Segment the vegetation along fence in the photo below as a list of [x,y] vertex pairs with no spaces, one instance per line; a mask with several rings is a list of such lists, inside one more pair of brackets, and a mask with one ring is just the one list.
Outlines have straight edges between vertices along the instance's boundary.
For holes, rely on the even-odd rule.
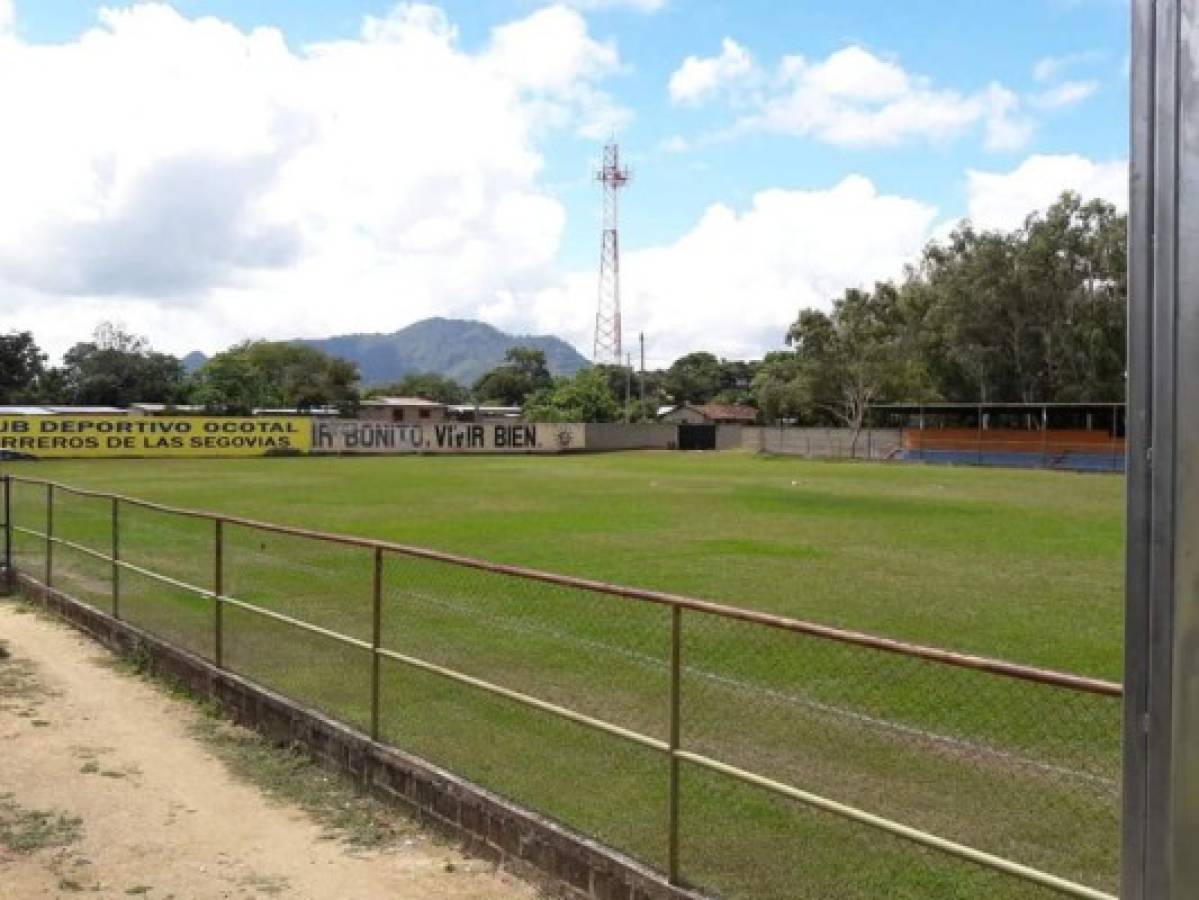
[[930,648],[688,598],[517,568],[411,547],[176,508],[9,475],[5,478],[6,552],[14,570],[363,730],[644,861],[679,883],[724,897],[1030,897],[1055,892],[1076,897],[1107,898],[1117,884],[1121,688],[1115,683]]

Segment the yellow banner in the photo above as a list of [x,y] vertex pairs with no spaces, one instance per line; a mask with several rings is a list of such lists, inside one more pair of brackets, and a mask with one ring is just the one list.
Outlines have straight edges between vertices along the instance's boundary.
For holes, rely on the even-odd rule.
[[0,451],[7,455],[38,457],[161,457],[252,456],[307,451],[311,444],[311,426],[308,419],[301,417],[201,417],[98,415],[0,416]]

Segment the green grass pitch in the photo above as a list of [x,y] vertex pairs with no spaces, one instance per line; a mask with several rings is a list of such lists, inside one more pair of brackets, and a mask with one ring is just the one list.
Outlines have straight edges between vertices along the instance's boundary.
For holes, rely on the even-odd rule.
[[[1116,477],[1059,473],[810,462],[748,455],[648,453],[602,455],[154,461],[78,461],[9,464],[7,471],[189,507],[448,550],[477,557],[685,594],[954,649],[1113,679],[1120,675],[1123,481]],[[1115,887],[1119,704],[689,614],[684,616],[683,741],[692,749],[966,843],[1108,890]],[[402,558],[389,558],[385,572],[384,645],[658,736],[666,727],[667,614],[660,608]],[[658,866],[664,865],[665,764],[655,754],[389,662],[382,683],[385,737]],[[688,880],[730,897],[1037,897],[1033,888],[685,766],[682,801],[682,864]],[[361,637],[370,636],[368,553],[230,528],[226,548],[227,594]],[[225,650],[231,667],[361,725],[368,713],[367,655],[235,610],[226,610]],[[130,561],[203,586],[211,584],[211,528],[204,523],[131,510],[122,514],[122,554]],[[127,573],[122,580],[123,614],[202,653],[211,653],[211,604]],[[102,504],[62,497],[56,504],[55,533],[106,551],[107,510]],[[55,557],[57,583],[104,607],[109,594],[106,566],[60,548]],[[36,491],[21,487],[14,496],[16,521],[39,528]],[[36,571],[41,547],[21,538],[17,562]]]

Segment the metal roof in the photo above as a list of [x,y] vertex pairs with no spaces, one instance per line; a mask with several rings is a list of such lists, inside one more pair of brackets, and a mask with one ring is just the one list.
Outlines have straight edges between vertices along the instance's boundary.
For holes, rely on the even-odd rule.
[[330,417],[340,415],[340,410],[335,407],[313,407],[306,410],[298,410],[294,407],[272,408],[255,408],[251,410],[252,415],[257,416],[321,416]]
[[67,406],[48,406],[44,407],[50,414],[57,415],[126,415],[128,411],[120,407],[96,405],[69,405]]
[[377,397],[361,401],[359,406],[390,407],[412,407],[445,408],[446,404],[418,397]]
[[205,406],[197,404],[176,404],[154,403],[134,403],[129,406],[129,410],[135,410],[150,413],[169,411],[182,412],[199,412],[204,411]]
[[971,403],[967,402],[885,403],[870,404],[870,409],[891,410],[935,411],[940,410],[1006,410],[1010,409],[1029,410],[1039,410],[1043,408],[1056,409],[1102,409],[1123,408],[1126,404],[1122,401],[1068,402],[1040,401],[1038,402],[985,402]]

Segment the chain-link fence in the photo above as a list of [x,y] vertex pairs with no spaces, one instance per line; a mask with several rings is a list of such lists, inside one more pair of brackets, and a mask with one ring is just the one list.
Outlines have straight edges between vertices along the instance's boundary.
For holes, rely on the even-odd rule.
[[787,455],[815,459],[855,459],[901,461],[949,465],[1036,469],[1052,469],[1089,472],[1124,472],[1125,443],[1123,438],[1103,431],[1077,431],[941,428],[878,428],[865,426],[858,430],[847,428],[770,427],[742,427],[740,447],[774,455]]
[[1117,887],[1121,689],[1113,683],[922,647],[697,600],[504,566],[421,549],[190,511],[12,476],[5,478],[6,551],[10,568],[370,733],[372,738],[417,754],[666,872],[672,881],[726,897],[1025,897],[1053,891],[1080,897],[1107,897]]

